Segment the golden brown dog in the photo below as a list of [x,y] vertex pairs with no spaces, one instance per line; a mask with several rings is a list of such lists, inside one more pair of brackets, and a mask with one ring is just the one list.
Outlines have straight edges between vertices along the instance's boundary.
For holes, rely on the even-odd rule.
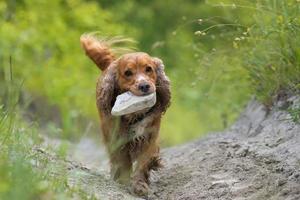
[[[145,53],[140,52],[132,53],[127,53],[117,59],[113,53],[108,43],[89,34],[81,36],[80,40],[85,52],[103,72],[98,80],[96,88],[96,96],[97,106],[101,120],[101,127],[104,142],[107,148],[111,164],[111,173],[114,179],[122,183],[131,181],[133,191],[139,195],[146,195],[148,192],[150,170],[157,170],[161,165],[159,154],[158,138],[161,118],[170,104],[170,94],[169,81],[164,72],[164,65],[160,59],[152,57]],[[111,110],[118,95],[127,91],[131,91],[134,95],[144,95],[156,92],[157,102],[152,108],[119,117],[115,117],[111,115]],[[137,160],[134,171],[133,164]]]

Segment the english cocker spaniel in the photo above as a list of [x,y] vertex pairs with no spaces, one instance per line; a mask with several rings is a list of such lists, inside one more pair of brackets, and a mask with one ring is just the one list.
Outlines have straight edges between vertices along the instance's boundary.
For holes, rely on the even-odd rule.
[[[133,192],[141,196],[147,195],[149,187],[149,178],[151,170],[156,170],[162,167],[159,151],[158,139],[161,119],[169,106],[171,96],[169,78],[165,75],[163,62],[159,59],[142,52],[127,53],[118,58],[113,54],[110,45],[106,42],[90,34],[85,34],[80,37],[81,44],[86,54],[98,67],[102,71],[102,75],[99,77],[96,88],[96,102],[101,121],[101,128],[104,142],[110,159],[111,167],[111,174],[114,179],[122,183],[127,183],[131,182]],[[111,111],[117,96],[128,91],[138,96],[145,95],[155,92],[157,100],[155,105],[151,108],[118,117],[112,116]]]

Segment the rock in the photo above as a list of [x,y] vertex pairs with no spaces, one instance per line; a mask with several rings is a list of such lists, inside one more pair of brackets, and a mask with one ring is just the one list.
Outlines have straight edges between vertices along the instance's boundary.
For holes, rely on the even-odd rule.
[[130,92],[125,92],[124,94],[118,95],[115,103],[112,109],[111,114],[115,116],[119,116],[128,114],[132,113],[148,108],[150,108],[155,105],[156,101],[156,93],[154,93],[144,96],[136,96]]

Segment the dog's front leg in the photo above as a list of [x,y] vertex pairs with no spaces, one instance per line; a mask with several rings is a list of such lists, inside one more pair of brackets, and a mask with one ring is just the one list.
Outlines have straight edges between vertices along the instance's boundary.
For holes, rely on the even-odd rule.
[[104,139],[107,150],[109,155],[111,167],[111,177],[116,181],[125,184],[130,182],[130,176],[132,172],[132,160],[129,151],[128,139],[127,139],[125,134],[126,130],[122,125],[119,118],[115,118],[108,120],[103,120],[102,129]]
[[137,160],[137,164],[132,179],[132,186],[133,192],[140,196],[144,196],[148,194],[149,186],[149,182],[150,170],[156,170],[160,167],[162,166],[160,162],[159,151],[159,146],[155,143],[157,143],[156,140],[152,140],[151,142],[145,145],[142,152],[138,155]]
[[124,147],[114,150],[116,151],[111,152],[110,158],[111,166],[111,175],[114,180],[120,183],[125,184],[129,183],[130,179],[130,176],[132,172],[132,163],[131,158],[129,154],[129,150],[127,146],[124,146]]

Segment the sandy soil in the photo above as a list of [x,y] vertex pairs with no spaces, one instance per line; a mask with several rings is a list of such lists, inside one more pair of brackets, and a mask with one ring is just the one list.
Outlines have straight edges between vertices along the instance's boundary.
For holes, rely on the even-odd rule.
[[[290,116],[283,108],[300,105],[299,98],[292,97],[284,101],[278,102],[268,113],[265,107],[255,101],[251,101],[239,119],[230,129],[223,132],[210,134],[207,138],[163,150],[162,155],[165,166],[161,171],[152,174],[151,183],[151,190],[148,199],[157,199],[178,200],[195,199],[248,200],[270,199],[275,200],[295,200],[300,199],[300,125],[292,121]],[[120,186],[109,179],[107,165],[96,167],[90,158],[86,166],[84,157],[95,158],[99,151],[95,149],[84,151],[93,145],[89,144],[86,148],[79,146],[81,157],[75,153],[69,157],[81,162],[81,165],[69,162],[69,184],[79,186],[97,199],[139,199],[130,195],[126,186]]]

